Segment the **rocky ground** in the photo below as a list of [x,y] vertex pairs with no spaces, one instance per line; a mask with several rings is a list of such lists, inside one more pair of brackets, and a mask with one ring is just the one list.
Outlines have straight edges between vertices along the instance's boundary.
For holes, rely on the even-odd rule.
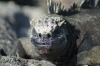
[[[57,66],[52,63],[46,60],[40,60],[30,59],[32,58],[28,56],[33,54],[29,54],[33,52],[33,50],[29,50],[28,48],[33,47],[34,49],[34,46],[31,46],[30,39],[29,41],[28,34],[28,30],[30,27],[29,21],[33,18],[39,15],[43,15],[44,13],[41,8],[39,8],[28,6],[21,6],[17,5],[13,2],[12,1],[10,2],[5,2],[7,3],[1,2],[0,3],[0,66]],[[100,64],[100,56],[99,58],[100,52],[99,53],[100,49],[100,46],[97,46],[93,48],[88,51],[88,52],[86,51],[79,53],[77,57],[78,57],[77,62],[78,60],[77,64],[89,64],[93,63]],[[100,13],[100,12],[96,12],[95,16],[96,14],[99,18],[100,16],[98,13]],[[93,12],[89,12],[89,10],[87,10],[90,14],[95,13]],[[22,47],[22,45],[27,45],[27,47]],[[28,52],[22,48],[27,48]],[[18,50],[15,49],[18,48]]]
[[51,66],[55,66],[55,65],[48,61],[44,60],[40,60],[28,59],[29,60],[21,58],[12,56],[13,57],[8,56],[4,57],[6,56],[2,56],[0,59],[0,66],[48,66],[46,65]]

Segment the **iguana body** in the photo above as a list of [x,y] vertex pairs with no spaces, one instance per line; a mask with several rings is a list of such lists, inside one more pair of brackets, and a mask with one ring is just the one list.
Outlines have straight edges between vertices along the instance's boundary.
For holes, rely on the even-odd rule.
[[[87,9],[88,15],[84,10],[82,13],[74,15],[69,17],[65,17],[63,18],[62,16],[58,16],[53,14],[54,15],[47,15],[43,17],[35,19],[33,19],[31,24],[32,25],[30,30],[30,34],[31,40],[33,44],[35,47],[36,51],[42,58],[47,59],[51,61],[55,61],[59,63],[60,62],[64,63],[64,62],[68,63],[70,59],[78,53],[92,49],[92,47],[99,46],[100,46],[100,19],[99,21],[100,15],[99,17],[98,13],[100,13],[98,8],[97,12],[95,10],[93,11],[88,11]],[[95,12],[98,14],[94,14]],[[78,48],[78,52],[77,50]]]

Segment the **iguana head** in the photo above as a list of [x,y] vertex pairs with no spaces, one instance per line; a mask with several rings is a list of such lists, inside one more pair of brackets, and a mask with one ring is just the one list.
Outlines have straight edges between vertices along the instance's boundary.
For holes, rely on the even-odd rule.
[[65,21],[62,17],[56,16],[45,16],[43,17],[44,16],[34,19],[30,22],[31,26],[30,33],[30,37],[32,42],[35,46],[38,53],[43,54],[47,54],[52,53],[59,52],[64,49],[65,45],[66,47],[67,40],[66,36],[67,32],[66,34],[64,27],[61,26],[65,23]]

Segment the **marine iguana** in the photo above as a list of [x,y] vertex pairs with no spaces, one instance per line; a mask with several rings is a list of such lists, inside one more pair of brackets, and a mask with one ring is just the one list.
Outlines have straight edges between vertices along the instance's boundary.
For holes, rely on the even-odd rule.
[[[69,62],[73,62],[73,60],[71,61],[69,60],[73,58],[73,55],[75,57],[74,58],[78,58],[76,57],[77,53],[79,53],[83,51],[87,51],[91,49],[96,46],[100,46],[100,19],[99,21],[100,16],[98,14],[100,10],[98,9],[97,8],[97,13],[94,9],[93,11],[91,10],[84,11],[81,13],[71,16],[67,17],[67,16],[65,17],[53,14],[51,14],[37,18],[32,20],[30,24],[31,24],[30,35],[31,41],[32,43],[35,47],[36,52],[38,53],[41,58],[49,60],[55,62],[63,64],[69,64],[67,63],[72,64]],[[74,62],[75,63],[77,63],[77,59],[74,59]],[[96,14],[94,13],[95,11],[96,13]]]

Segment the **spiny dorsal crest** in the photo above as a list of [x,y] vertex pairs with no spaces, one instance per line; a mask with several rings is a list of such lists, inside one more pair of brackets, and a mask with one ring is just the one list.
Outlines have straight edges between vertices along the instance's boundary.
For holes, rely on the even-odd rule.
[[84,0],[47,0],[48,12],[49,13],[59,13],[61,11],[69,11],[67,10],[72,9],[70,8],[74,6],[72,5],[76,5],[77,7],[81,7],[81,5],[86,1]]
[[48,12],[49,13],[58,13],[62,11],[64,11],[68,12],[69,10],[76,11],[80,11],[80,8],[83,6],[81,5],[87,4],[86,7],[90,6],[91,7],[96,7],[100,1],[100,0],[47,0]]
[[48,15],[44,16],[40,17],[40,16],[31,20],[30,23],[31,26],[30,31],[30,38],[32,34],[33,29],[34,31],[35,29],[36,33],[47,34],[49,33],[50,34],[55,30],[57,26],[61,26],[64,22],[65,20],[60,16],[48,16],[50,15],[46,16]]

